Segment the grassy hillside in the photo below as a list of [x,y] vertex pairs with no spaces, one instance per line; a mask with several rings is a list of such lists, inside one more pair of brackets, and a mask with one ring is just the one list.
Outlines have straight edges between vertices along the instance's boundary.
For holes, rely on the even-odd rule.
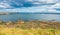
[[36,28],[44,28],[42,29],[46,28],[44,29],[48,28],[59,29],[60,29],[60,22],[52,22],[44,21],[34,20],[26,21],[18,20],[20,21],[11,22],[13,21],[6,22],[0,21],[0,27],[4,27],[5,28],[6,27],[11,28],[12,27],[25,29]]
[[39,28],[35,29],[31,28],[33,29],[26,29],[14,28],[0,28],[0,35],[60,35],[60,30],[54,29],[43,29]]
[[44,21],[34,20],[26,21],[18,20],[20,21],[11,22],[13,21],[6,22],[0,21],[0,35],[60,35],[60,22],[52,22]]

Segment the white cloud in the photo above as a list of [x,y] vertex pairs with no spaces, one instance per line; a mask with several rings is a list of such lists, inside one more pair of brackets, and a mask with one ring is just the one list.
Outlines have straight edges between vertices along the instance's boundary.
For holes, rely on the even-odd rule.
[[23,8],[11,9],[3,9],[7,12],[11,12],[9,11],[16,12],[55,12],[57,11],[48,7],[50,6],[35,6],[37,7],[33,7]]
[[[18,3],[19,0],[16,2],[16,0],[4,0],[0,2],[0,7],[3,8],[7,8],[14,7],[9,4],[11,4],[15,3],[18,7],[20,5],[24,6],[20,3]],[[42,4],[47,4],[54,3],[58,3],[60,1],[58,0],[25,0],[25,2],[32,2],[32,4],[39,4],[37,5]],[[20,0],[22,1],[24,0]],[[13,3],[11,3],[12,1]]]
[[60,1],[58,0],[25,0],[28,2],[37,2],[48,3],[56,3]]
[[11,6],[7,3],[0,2],[0,8],[10,8]]
[[53,5],[54,8],[60,8],[60,3],[55,3],[57,4]]
[[59,1],[60,0],[41,0],[42,2],[49,3],[55,3]]
[[[47,5],[37,6],[33,7],[35,6],[31,7],[25,7],[13,9],[1,9],[0,11],[5,12],[60,12],[60,11],[58,11],[54,8],[60,8],[60,4],[59,0],[27,0],[25,1],[33,2],[33,4],[46,4],[55,3],[57,4],[51,5]],[[11,6],[7,3],[2,3],[1,1],[0,6],[2,8],[11,8],[13,6]],[[16,2],[16,4],[17,4],[17,3]],[[18,3],[18,5],[19,5],[19,4]]]

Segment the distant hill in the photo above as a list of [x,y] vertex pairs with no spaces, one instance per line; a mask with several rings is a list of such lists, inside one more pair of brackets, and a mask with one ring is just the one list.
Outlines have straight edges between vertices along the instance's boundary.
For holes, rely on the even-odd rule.
[[56,13],[52,12],[54,13],[50,12],[16,12],[14,13],[21,14],[19,13],[24,14],[30,14],[28,13],[33,14],[60,14],[60,13]]

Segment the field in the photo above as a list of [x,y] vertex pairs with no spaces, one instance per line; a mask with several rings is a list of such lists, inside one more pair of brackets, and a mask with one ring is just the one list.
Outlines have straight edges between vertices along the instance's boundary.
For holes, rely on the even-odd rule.
[[10,22],[12,21],[6,22],[0,21],[0,35],[60,35],[60,22],[52,22],[42,21],[34,20],[26,21],[18,20],[20,21]]
[[39,29],[32,29],[34,28],[30,29],[26,29],[14,28],[1,28],[0,31],[0,35],[60,35],[60,30],[55,29],[57,30],[53,29],[43,29],[37,28]]

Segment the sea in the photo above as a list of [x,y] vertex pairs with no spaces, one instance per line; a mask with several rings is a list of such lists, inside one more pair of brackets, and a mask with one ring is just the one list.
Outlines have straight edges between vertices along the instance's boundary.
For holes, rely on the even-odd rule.
[[55,21],[60,22],[60,14],[45,14],[41,13],[43,14],[39,14],[27,13],[14,13],[16,14],[12,14],[0,15],[0,21],[13,21],[24,20],[24,21],[35,20],[48,21]]

